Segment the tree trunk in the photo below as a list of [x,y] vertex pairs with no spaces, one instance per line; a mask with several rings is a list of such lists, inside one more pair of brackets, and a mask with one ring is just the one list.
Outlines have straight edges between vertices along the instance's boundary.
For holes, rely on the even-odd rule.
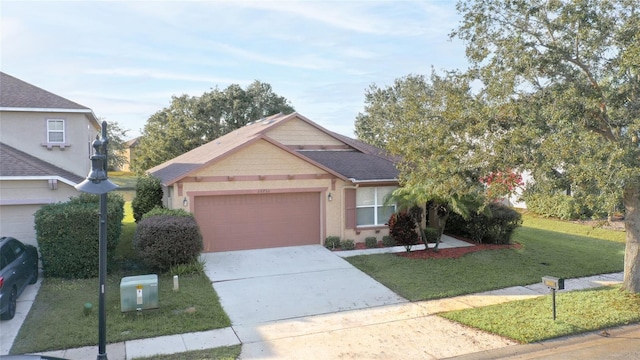
[[640,293],[640,184],[635,183],[628,186],[624,189],[623,196],[623,201],[625,208],[625,216],[626,244],[624,262],[624,278],[623,287],[628,291],[635,293]]

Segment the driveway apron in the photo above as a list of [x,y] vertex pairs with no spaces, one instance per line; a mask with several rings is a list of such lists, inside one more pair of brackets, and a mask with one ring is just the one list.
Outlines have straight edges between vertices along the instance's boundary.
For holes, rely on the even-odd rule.
[[406,303],[407,301],[330,251],[319,245],[301,246],[204,254],[206,272],[220,298],[221,304],[235,326],[261,323],[393,304]]

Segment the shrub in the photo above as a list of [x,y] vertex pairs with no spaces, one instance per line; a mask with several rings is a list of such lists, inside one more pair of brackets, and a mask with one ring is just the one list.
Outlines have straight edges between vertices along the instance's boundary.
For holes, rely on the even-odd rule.
[[427,243],[436,243],[440,234],[438,229],[433,227],[426,227],[423,231]]
[[365,240],[365,244],[366,248],[373,248],[377,247],[378,243],[377,238],[375,237],[366,237]]
[[137,224],[142,218],[144,214],[157,207],[163,208],[162,202],[163,192],[161,183],[159,179],[151,176],[138,177],[136,184],[136,194],[132,202],[132,207],[135,220]]
[[396,245],[396,243],[392,236],[388,235],[384,235],[386,236],[383,236],[382,241],[383,246],[387,247],[391,247]]
[[586,196],[559,194],[549,195],[537,192],[530,191],[524,193],[523,198],[527,206],[527,210],[534,213],[542,216],[556,218],[564,220],[571,220],[591,218],[601,218],[606,217],[610,209],[606,207],[606,201],[599,200],[597,196]]
[[416,225],[414,218],[406,212],[392,214],[389,220],[389,224],[390,234],[397,243],[404,246],[407,252],[410,252],[412,246],[418,244],[419,236],[415,229]]
[[325,240],[325,247],[331,250],[339,249],[341,245],[341,241],[340,237],[336,236],[328,236]]
[[181,216],[159,215],[141,220],[137,227],[135,237],[135,244],[141,259],[148,268],[162,272],[169,270],[171,267],[181,264],[188,264],[196,261],[203,248],[202,237],[198,226],[195,220],[192,216]]
[[201,259],[198,259],[190,263],[183,264],[179,264],[171,266],[169,270],[169,274],[182,276],[186,275],[199,274],[204,274],[205,261]]
[[347,239],[340,242],[340,245],[343,250],[351,250],[355,249],[355,244],[354,240],[348,239]]
[[146,213],[142,216],[142,220],[152,216],[166,215],[170,216],[185,217],[192,217],[193,214],[182,209],[171,209],[160,207],[156,207]]
[[487,213],[474,214],[467,219],[455,213],[451,213],[447,222],[447,232],[454,235],[458,235],[468,237],[474,241],[480,243],[505,244],[510,243],[510,239],[513,231],[522,224],[521,216],[518,212],[504,205],[493,203],[488,206]]
[[[68,278],[89,278],[98,276],[99,268],[99,253],[100,195],[82,194],[77,197],[71,198],[68,202],[45,205],[35,213],[35,230],[45,276]],[[122,230],[122,220],[124,216],[124,201],[122,196],[110,192],[107,196],[107,259],[112,261]]]

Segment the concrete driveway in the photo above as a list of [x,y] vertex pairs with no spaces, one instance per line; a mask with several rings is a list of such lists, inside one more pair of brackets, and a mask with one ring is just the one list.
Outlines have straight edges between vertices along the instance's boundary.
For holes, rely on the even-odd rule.
[[234,326],[260,323],[388,305],[408,302],[407,301],[330,251],[319,245],[213,253],[203,254],[206,264],[206,273],[210,278],[223,306]]

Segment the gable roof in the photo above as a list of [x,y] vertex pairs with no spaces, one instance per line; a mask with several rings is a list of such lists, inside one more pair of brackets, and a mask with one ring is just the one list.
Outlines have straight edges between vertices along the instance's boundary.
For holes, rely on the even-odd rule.
[[387,158],[357,151],[300,151],[301,154],[339,173],[354,182],[381,181],[397,181],[398,175],[398,171],[394,163]]
[[135,138],[128,140],[125,144],[127,148],[132,148],[136,147],[139,143],[139,141],[140,137],[135,137]]
[[91,109],[45,90],[0,71],[0,110],[13,111],[54,112],[68,112],[83,113],[98,125],[100,125],[96,117]]
[[72,173],[5,144],[0,142],[0,179],[28,180],[38,178],[57,178],[70,185],[76,185],[85,179]]
[[[325,129],[299,114],[295,112],[289,115],[279,114],[273,115],[250,123],[212,141],[148,170],[149,174],[159,178],[164,185],[171,185],[192,173],[221,159],[258,140],[264,140],[344,180],[391,180],[396,179],[398,174],[392,159],[383,155],[380,150],[358,141],[332,132]],[[265,134],[270,130],[295,118],[308,124],[351,147],[353,151],[294,151],[270,138]]]

